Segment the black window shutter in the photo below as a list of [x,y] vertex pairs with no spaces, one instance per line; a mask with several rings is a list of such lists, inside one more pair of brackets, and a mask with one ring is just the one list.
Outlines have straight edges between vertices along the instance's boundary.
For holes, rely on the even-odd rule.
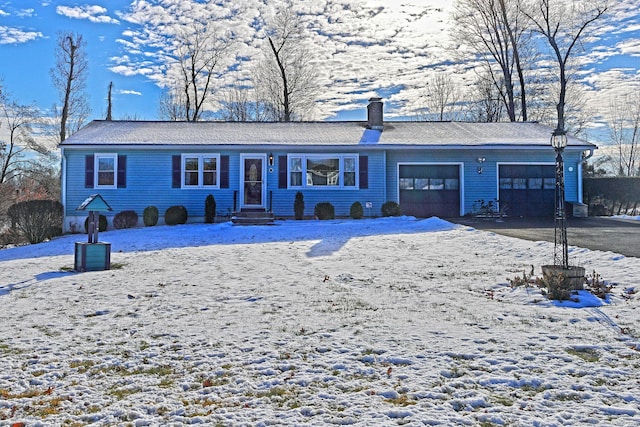
[[94,188],[94,155],[86,155],[85,160],[85,188]]
[[287,155],[283,156],[278,156],[278,188],[287,188],[287,176],[288,172],[287,167]]
[[368,156],[359,156],[359,189],[368,189]]
[[220,188],[229,188],[229,155],[220,155]]
[[127,164],[127,155],[118,155],[118,159],[117,184],[117,188],[126,188]]
[[181,155],[172,155],[172,188],[181,188]]

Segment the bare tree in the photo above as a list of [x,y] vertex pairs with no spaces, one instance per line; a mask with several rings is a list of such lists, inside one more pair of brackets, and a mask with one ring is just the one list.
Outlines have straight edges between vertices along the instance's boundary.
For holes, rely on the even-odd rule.
[[230,49],[231,41],[227,34],[222,34],[214,28],[214,24],[204,24],[195,22],[179,32],[175,39],[175,53],[173,57],[179,69],[180,78],[177,82],[176,87],[169,90],[168,105],[161,105],[161,109],[175,105],[167,110],[173,118],[191,121],[198,121],[206,107],[212,90],[212,83],[218,75],[221,62]]
[[233,121],[244,122],[251,121],[255,117],[252,113],[253,110],[248,88],[235,86],[224,91],[224,99],[221,112],[224,120],[227,121]]
[[615,169],[620,176],[640,176],[640,93],[634,92],[621,98],[618,98],[611,102],[610,107],[611,120],[609,124],[610,137],[616,149],[616,155],[612,160],[615,165]]
[[183,91],[177,89],[177,84],[174,86],[165,88],[162,93],[159,102],[159,117],[164,120],[177,121],[186,120],[186,111]]
[[265,101],[258,98],[256,91],[246,86],[234,86],[223,91],[223,98],[220,111],[223,119],[227,121],[266,121],[275,116],[276,116],[271,105]]
[[56,64],[50,71],[53,83],[60,96],[60,106],[56,106],[55,110],[59,118],[59,142],[63,141],[71,134],[80,128],[84,123],[90,111],[86,95],[84,91],[88,69],[88,64],[85,51],[86,47],[82,35],[69,32],[58,33],[55,56]]
[[471,85],[466,97],[471,100],[466,103],[467,114],[468,120],[476,122],[497,122],[501,121],[504,115],[504,104],[502,101],[501,92],[498,85],[494,80],[494,76],[489,71],[478,75],[475,83]]
[[588,27],[604,15],[608,7],[607,0],[573,0],[569,3],[565,2],[557,2],[552,5],[555,0],[536,0],[531,3],[526,13],[532,24],[535,31],[544,37],[547,41],[558,66],[558,80],[559,86],[558,101],[556,105],[557,119],[557,130],[564,132],[566,128],[565,119],[565,114],[567,95],[567,88],[569,80],[568,67],[571,56]]
[[295,12],[292,0],[287,0],[273,17],[268,32],[267,43],[263,60],[256,70],[256,89],[265,102],[272,105],[276,114],[275,120],[288,122],[294,120],[299,120],[312,113],[318,89],[317,79],[318,75],[314,65],[309,61],[313,56],[312,52],[304,45],[304,24],[300,15]]
[[468,45],[488,66],[493,76],[493,80],[505,105],[508,116],[510,121],[517,121],[515,80],[519,84],[520,112],[523,121],[528,120],[526,93],[526,83],[524,62],[521,52],[527,51],[526,45],[529,41],[525,15],[522,13],[521,0],[457,0],[454,18],[457,22],[456,31],[454,38],[462,45]]
[[8,133],[8,140],[0,140],[0,184],[4,183],[17,179],[28,164],[30,160],[24,156],[29,152],[42,153],[47,153],[46,148],[37,142],[33,135],[34,132],[33,127],[37,119],[37,112],[35,108],[31,106],[20,105],[14,100],[4,91],[0,91],[0,108],[1,120],[0,125],[6,128]]
[[438,72],[427,84],[425,91],[425,104],[427,108],[427,113],[424,118],[435,118],[440,121],[455,119],[455,110],[460,99],[460,95],[458,90],[450,75],[443,72]]

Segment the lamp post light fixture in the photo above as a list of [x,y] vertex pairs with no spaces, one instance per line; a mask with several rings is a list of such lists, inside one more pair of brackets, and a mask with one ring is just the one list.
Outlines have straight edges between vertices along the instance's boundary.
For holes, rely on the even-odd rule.
[[560,266],[564,269],[568,269],[568,248],[566,224],[565,195],[564,169],[563,152],[567,145],[567,139],[566,132],[562,129],[556,128],[551,137],[551,144],[556,153],[555,166],[555,205],[554,228],[554,265]]

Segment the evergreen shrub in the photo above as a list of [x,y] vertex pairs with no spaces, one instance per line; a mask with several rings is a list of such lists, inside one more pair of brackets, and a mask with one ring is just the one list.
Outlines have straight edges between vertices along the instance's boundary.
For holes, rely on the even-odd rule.
[[115,229],[120,229],[137,227],[138,223],[138,216],[136,212],[132,210],[126,210],[128,211],[123,211],[116,214],[113,220],[113,225]]
[[214,223],[216,214],[216,203],[215,199],[213,195],[210,194],[206,197],[205,202],[205,223]]
[[145,226],[154,226],[156,225],[158,221],[159,213],[158,208],[155,206],[149,206],[144,209],[143,214],[143,221]]
[[357,201],[351,205],[350,210],[350,217],[354,219],[360,219],[363,217],[364,213],[363,207],[361,203]]
[[[106,216],[99,214],[99,218],[98,231],[102,232],[107,230],[108,224]],[[88,231],[89,216],[85,220],[84,225],[84,229],[86,234]]]
[[315,205],[314,212],[315,217],[321,220],[327,220],[335,218],[335,209],[333,205],[329,202],[321,202]]
[[175,205],[168,208],[165,212],[164,220],[167,225],[185,224],[188,218],[187,209],[183,206],[179,205]]
[[401,215],[400,206],[397,202],[391,201],[389,201],[384,203],[381,207],[381,215],[384,217],[396,216],[400,216]]
[[299,220],[303,219],[304,215],[304,197],[302,192],[298,191],[295,196],[294,205],[294,210],[295,220]]

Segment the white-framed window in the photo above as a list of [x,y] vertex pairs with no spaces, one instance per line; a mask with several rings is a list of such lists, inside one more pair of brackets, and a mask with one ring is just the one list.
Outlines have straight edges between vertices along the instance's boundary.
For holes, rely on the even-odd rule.
[[182,188],[219,188],[219,170],[220,158],[219,154],[182,154]]
[[102,153],[94,155],[94,178],[95,188],[113,189],[117,188],[118,154],[108,153]]
[[289,187],[296,188],[317,188],[356,189],[358,182],[357,178],[358,166],[358,154],[290,154],[288,157],[288,181]]

